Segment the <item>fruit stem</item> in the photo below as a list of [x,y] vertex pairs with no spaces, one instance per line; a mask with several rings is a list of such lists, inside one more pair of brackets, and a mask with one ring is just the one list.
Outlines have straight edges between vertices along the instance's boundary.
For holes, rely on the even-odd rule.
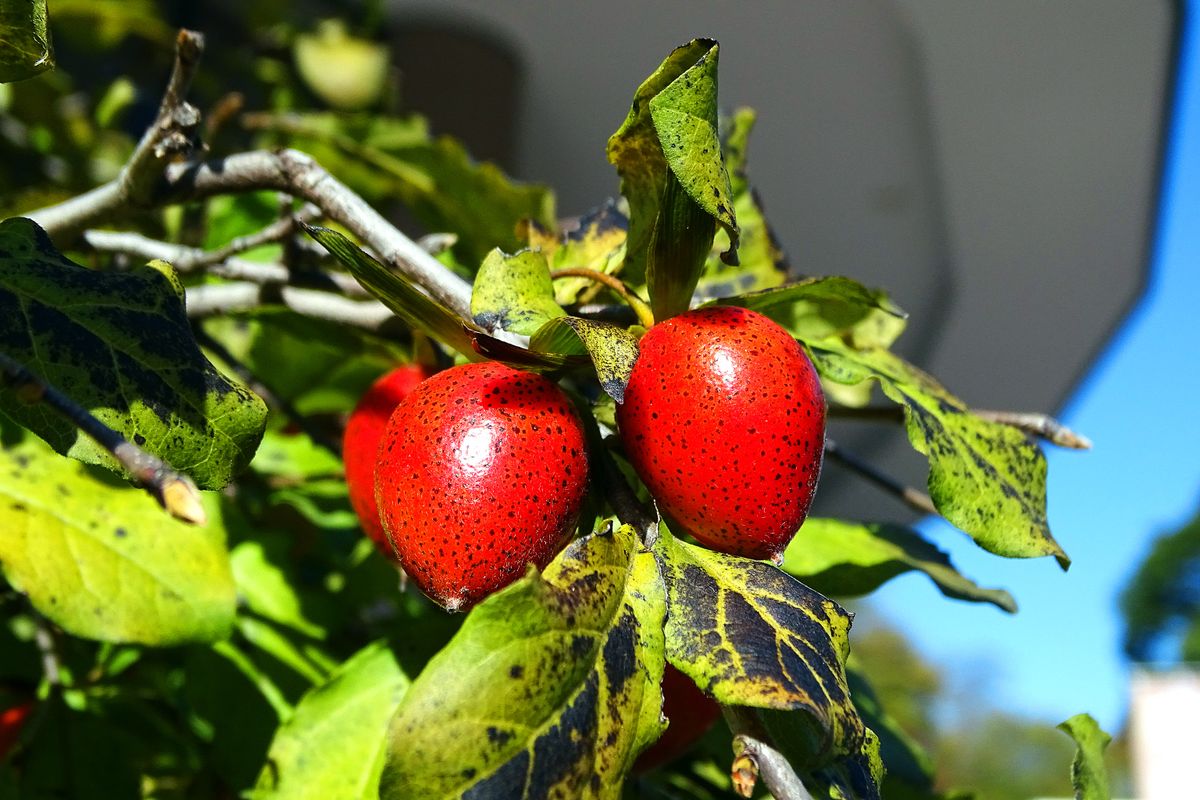
[[630,306],[638,318],[639,324],[648,329],[654,325],[654,317],[649,305],[636,295],[630,287],[614,276],[592,269],[584,267],[570,267],[551,270],[551,280],[569,277],[575,277],[584,278],[602,284],[613,291]]

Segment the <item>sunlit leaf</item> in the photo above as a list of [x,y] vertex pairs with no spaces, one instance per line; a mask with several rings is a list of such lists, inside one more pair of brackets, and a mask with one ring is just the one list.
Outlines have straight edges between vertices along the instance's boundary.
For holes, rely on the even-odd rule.
[[250,611],[311,637],[320,638],[324,636],[324,630],[305,615],[301,600],[292,583],[294,576],[287,575],[279,563],[286,563],[286,553],[278,553],[277,540],[269,540],[265,543],[257,540],[247,540],[235,547],[231,553],[232,571],[240,597]]
[[[628,220],[611,200],[581,216],[575,227],[561,231],[546,229],[530,221],[521,226],[529,248],[540,250],[547,258],[551,269],[574,268],[585,268],[608,274],[618,273],[624,259]],[[588,278],[577,277],[564,277],[554,281],[555,298],[560,305],[589,301],[605,288]]]
[[809,517],[786,549],[782,568],[808,586],[827,595],[840,596],[856,596],[868,594],[893,577],[913,570],[925,573],[945,596],[956,599],[990,603],[1010,613],[1016,612],[1016,603],[1007,591],[982,588],[956,570],[947,555],[910,528],[883,523],[865,523]]
[[278,730],[268,752],[266,764],[249,796],[255,800],[320,797],[324,800],[373,800],[379,797],[379,781],[386,751],[388,720],[410,685],[389,649],[380,643],[370,645],[349,659],[322,685],[305,694],[296,706],[293,714]]
[[593,363],[602,389],[617,402],[623,402],[625,390],[638,355],[638,339],[627,329],[616,325],[573,317],[563,316],[545,323],[532,337],[530,343],[531,349],[541,352],[587,355]]
[[539,251],[523,250],[511,256],[496,248],[484,260],[475,279],[471,303],[471,312],[476,323],[488,330],[499,328],[522,335],[531,335],[551,319],[561,317],[566,313],[554,300],[554,290],[545,256]]
[[850,615],[834,602],[814,592],[771,564],[718,553],[680,541],[663,530],[654,550],[661,560],[668,601],[666,638],[667,660],[719,701],[726,704],[805,712],[816,723],[812,751],[817,759],[858,751],[865,731],[851,700],[845,674]]
[[623,528],[613,533],[593,535],[573,543],[539,576],[533,573],[475,607],[452,643],[432,659],[410,689],[391,723],[388,760],[382,783],[382,798],[447,797],[482,798],[619,798],[622,780],[638,753],[661,734],[663,589],[653,555],[640,550],[632,529]]
[[[37,225],[19,217],[0,223],[0,347],[119,432],[193,478],[201,488],[221,488],[248,463],[262,437],[266,416],[266,404],[249,390],[224,378],[207,360],[195,342],[184,309],[181,286],[170,267],[160,262],[127,272],[98,272],[78,266],[61,255]],[[0,388],[0,410],[42,437],[60,453],[119,470],[110,454],[64,419],[43,406],[26,404],[9,388]]]
[[19,81],[33,77],[55,66],[48,21],[46,0],[0,0],[0,83]]
[[403,277],[385,267],[339,233],[330,229],[305,225],[307,231],[347,267],[360,283],[414,328],[425,332],[472,360],[488,358],[532,370],[557,369],[566,365],[587,363],[585,359],[559,354],[534,352],[491,336],[473,322],[465,320],[437,301],[424,294]]
[[105,641],[166,645],[221,639],[229,633],[234,617],[235,591],[221,518],[210,510],[207,527],[190,526],[169,517],[148,494],[73,460],[59,456],[37,440],[29,437],[20,447],[0,451],[0,563],[7,582],[26,595],[37,610],[72,635]]
[[849,337],[856,346],[890,346],[904,329],[906,314],[892,303],[885,292],[870,289],[848,278],[834,276],[804,279],[784,286],[717,299],[712,304],[737,306],[754,310],[771,318],[797,337],[806,340],[816,340],[836,335]]
[[721,156],[716,115],[718,48],[713,40],[697,39],[676,49],[637,90],[628,117],[608,141],[608,157],[620,173],[622,191],[630,205],[630,224],[624,270],[631,283],[646,282],[655,316],[661,320],[688,308],[718,224],[726,230],[732,243],[729,258],[732,262],[738,233],[731,187]]
[[1076,742],[1077,751],[1071,767],[1071,779],[1075,794],[1076,800],[1111,800],[1108,775],[1104,762],[1104,751],[1111,741],[1111,736],[1101,729],[1095,719],[1088,714],[1079,714],[1059,724],[1058,728],[1068,734]]
[[908,437],[915,450],[929,457],[930,471],[928,482],[931,497],[940,513],[989,552],[1008,557],[1054,556],[1065,570],[1071,561],[1050,533],[1046,512],[1046,461],[1037,444],[1017,428],[984,420],[970,413],[966,406],[928,375],[886,350],[878,347],[855,349],[836,337],[804,342],[821,376],[840,383],[857,384],[869,379],[877,380],[886,396],[904,408]]

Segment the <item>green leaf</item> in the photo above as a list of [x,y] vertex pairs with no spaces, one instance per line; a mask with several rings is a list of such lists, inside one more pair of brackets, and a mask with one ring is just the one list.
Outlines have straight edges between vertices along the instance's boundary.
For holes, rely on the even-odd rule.
[[630,205],[630,223],[624,269],[631,283],[647,282],[653,313],[660,320],[687,309],[719,223],[726,231],[732,244],[726,259],[733,261],[738,237],[731,186],[721,156],[716,115],[718,48],[713,40],[697,39],[676,49],[637,90],[628,117],[608,141],[608,157],[620,173],[622,191]]
[[0,84],[31,78],[55,66],[53,50],[49,31],[46,0],[0,0]]
[[[609,201],[581,216],[575,228],[561,231],[547,229],[530,221],[522,227],[528,246],[541,251],[547,257],[551,270],[570,267],[591,269],[607,274],[615,274],[619,272],[624,259],[628,220],[617,208],[613,200]],[[589,301],[605,288],[588,278],[566,277],[554,281],[555,297],[560,305]]]
[[621,782],[639,752],[661,734],[663,589],[653,555],[640,549],[632,529],[624,527],[611,534],[595,534],[572,543],[540,576],[532,573],[475,607],[450,645],[432,659],[410,689],[392,721],[388,761],[382,781],[382,798],[544,798],[619,798]]
[[755,112],[748,108],[739,108],[730,116],[721,116],[720,129],[725,162],[730,178],[735,216],[739,231],[737,265],[728,264],[718,255],[730,247],[728,233],[723,229],[718,230],[713,249],[706,260],[696,295],[707,298],[726,296],[778,286],[786,280],[789,272],[786,255],[767,224],[764,211],[746,173],[748,139],[755,121]]
[[934,766],[928,754],[900,725],[882,706],[873,689],[861,673],[851,670],[848,675],[854,701],[865,723],[879,738],[880,755],[886,770],[886,779],[882,786],[886,797],[890,790],[905,798],[935,800],[938,796],[934,791]]
[[339,233],[330,229],[306,225],[305,229],[351,271],[361,284],[412,326],[427,333],[472,360],[480,360],[481,356],[531,370],[557,369],[569,365],[586,364],[586,359],[549,353],[537,353],[490,336],[474,323],[463,319],[442,304],[424,294],[401,276],[385,267]]
[[565,312],[555,301],[554,290],[545,256],[537,251],[525,250],[509,256],[497,248],[491,251],[484,260],[475,279],[471,303],[471,312],[476,323],[488,330],[499,328],[523,335],[531,335],[551,319],[564,316]]
[[638,338],[627,329],[607,323],[566,316],[548,321],[530,339],[530,349],[539,352],[587,355],[594,366],[602,389],[619,403],[623,402],[630,375],[638,356]]
[[955,599],[990,603],[1010,613],[1016,613],[1016,603],[1006,590],[982,588],[956,570],[947,555],[910,528],[884,523],[866,523],[809,517],[785,551],[782,569],[826,596],[858,596],[868,594],[893,577],[914,570],[925,573],[945,596]]
[[[16,217],[0,224],[0,347],[125,436],[192,477],[201,488],[221,488],[249,462],[262,437],[266,416],[265,403],[249,390],[226,379],[208,362],[195,342],[185,313],[181,286],[170,267],[160,262],[124,273],[93,271],[74,264],[59,253],[36,223]],[[41,406],[24,404],[9,387],[0,389],[0,410],[46,440],[57,452],[120,471],[110,454],[64,419]]]
[[807,279],[779,287],[720,298],[709,303],[742,307],[764,314],[802,340],[811,341],[834,336],[847,336],[856,347],[889,347],[904,329],[907,314],[892,303],[884,291],[870,289],[848,278],[833,276]]
[[271,744],[266,764],[249,796],[255,800],[320,797],[326,800],[373,800],[379,796],[379,781],[386,749],[388,720],[409,687],[409,682],[385,644],[375,643],[360,651],[343,664],[326,682],[303,696],[290,719],[281,726]]
[[981,548],[1001,556],[1019,558],[1053,555],[1065,570],[1071,562],[1050,533],[1046,512],[1046,461],[1040,449],[1032,439],[1018,429],[972,415],[963,403],[929,376],[883,348],[873,347],[855,349],[836,337],[804,342],[821,376],[838,383],[857,384],[870,378],[878,381],[885,395],[904,408],[908,438],[914,449],[928,457],[930,468],[928,485],[934,505],[946,519],[970,535]]
[[19,448],[0,451],[0,564],[8,581],[27,596],[38,611],[71,634],[85,638],[163,646],[224,638],[232,627],[236,598],[223,528],[210,502],[208,527],[191,526],[172,519],[145,492],[120,483],[77,462],[60,457],[35,440],[29,438]]
[[247,607],[253,612],[305,635],[316,638],[324,638],[324,630],[308,618],[303,611],[301,598],[296,592],[288,576],[278,564],[285,559],[286,554],[277,552],[283,543],[276,539],[270,539],[265,543],[255,540],[245,541],[235,547],[231,553],[231,566],[238,593]]
[[840,606],[801,584],[771,564],[718,553],[677,540],[663,528],[656,546],[667,591],[666,647],[668,660],[721,703],[768,709],[803,710],[816,724],[814,751],[818,758],[857,751],[865,731],[850,698],[845,671],[851,617]]
[[1110,794],[1108,775],[1104,762],[1104,751],[1111,741],[1111,736],[1102,730],[1094,719],[1087,713],[1076,715],[1056,726],[1066,733],[1076,742],[1077,750],[1071,769],[1071,778],[1076,800],[1109,800]]

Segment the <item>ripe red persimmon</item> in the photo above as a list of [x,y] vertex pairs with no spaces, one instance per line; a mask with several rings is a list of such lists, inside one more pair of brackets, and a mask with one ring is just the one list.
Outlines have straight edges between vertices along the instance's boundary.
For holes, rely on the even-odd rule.
[[710,729],[720,715],[720,705],[703,693],[688,676],[668,664],[663,675],[663,715],[668,719],[668,727],[662,737],[639,756],[633,768],[638,772],[645,772],[667,763],[682,755]]
[[386,426],[377,469],[376,495],[384,527],[404,569],[424,593],[449,610],[464,610],[524,574],[529,563],[544,567],[570,538],[587,491],[588,467],[583,428],[563,390],[544,377],[496,363],[474,363],[451,368],[423,382],[397,407]]
[[418,385],[432,374],[432,370],[417,364],[406,364],[392,370],[381,377],[364,393],[349,417],[343,435],[343,456],[350,501],[364,532],[387,557],[396,559],[384,531],[375,497],[375,470],[378,459],[379,446],[387,423],[396,407]]
[[826,404],[815,369],[799,344],[779,325],[757,312],[735,307],[709,307],[684,313],[653,326],[644,336],[617,418],[627,456],[666,517],[705,546],[724,552],[760,559],[778,559],[808,514],[821,468],[824,448]]

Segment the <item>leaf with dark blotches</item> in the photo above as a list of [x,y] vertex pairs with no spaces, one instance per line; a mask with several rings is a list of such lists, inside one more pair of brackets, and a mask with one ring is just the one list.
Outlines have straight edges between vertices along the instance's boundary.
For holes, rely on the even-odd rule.
[[471,313],[476,323],[488,330],[503,329],[520,335],[531,335],[550,320],[564,316],[566,312],[555,302],[554,291],[546,258],[540,251],[524,250],[512,255],[507,254],[497,248],[492,250],[483,261],[475,278],[471,302]]
[[[521,227],[529,248],[541,251],[546,257],[551,269],[570,268],[585,268],[608,274],[615,274],[620,271],[624,257],[628,225],[628,218],[610,201],[589,211],[577,219],[572,227],[556,230],[545,228],[529,220]],[[588,277],[559,277],[554,282],[554,297],[560,305],[590,301],[605,288]]]
[[1050,533],[1046,511],[1046,461],[1036,442],[1017,428],[976,417],[964,404],[930,376],[881,347],[854,348],[838,337],[803,341],[819,373],[828,380],[853,386],[871,379],[878,381],[885,395],[904,409],[908,437],[914,449],[928,457],[930,469],[928,487],[936,508],[949,521],[970,535],[981,548],[1001,556],[1018,558],[1053,555],[1065,570],[1071,561]]
[[213,503],[209,503],[209,522],[204,526],[189,525],[169,517],[146,492],[127,485],[107,473],[58,455],[32,436],[17,447],[0,451],[0,568],[10,585],[27,596],[34,608],[70,634],[90,639],[164,646],[226,638],[234,621],[236,595],[223,525]]
[[821,797],[826,797],[830,800],[881,800],[880,785],[884,776],[884,766],[880,753],[880,740],[872,730],[866,728],[864,740],[858,752],[837,759],[824,767],[805,776],[805,785]]
[[735,262],[738,233],[730,181],[723,162],[717,127],[717,78],[719,51],[716,41],[700,38],[675,49],[653,74],[638,87],[627,119],[608,141],[608,157],[620,173],[622,192],[630,204],[630,221],[624,270],[631,283],[646,282],[654,315],[661,320],[688,308],[718,225],[726,230],[731,245],[725,259]]
[[0,0],[0,83],[19,81],[33,77],[55,66],[54,56],[48,24],[47,5],[46,0]]
[[815,592],[769,563],[718,553],[677,540],[663,528],[654,550],[660,561],[667,592],[666,648],[668,661],[723,704],[803,712],[814,722],[811,751],[816,762],[858,750],[863,741],[864,727],[850,699],[845,670],[851,616],[837,604]]
[[434,657],[413,683],[392,720],[380,796],[386,800],[416,798],[616,798],[635,757],[661,734],[662,629],[664,612],[663,584],[653,555],[641,549],[631,528],[623,527],[612,533],[594,534],[574,542],[539,576],[535,571],[476,606],[450,644]]
[[637,337],[627,329],[607,323],[567,316],[548,321],[531,337],[530,348],[539,352],[588,355],[594,366],[602,389],[620,404],[639,353]]
[[[267,411],[262,399],[244,387],[228,380],[206,359],[194,339],[185,313],[182,287],[170,266],[162,262],[120,273],[89,270],[70,261],[56,250],[45,233],[32,221],[16,217],[0,223],[0,348],[127,438],[191,476],[201,488],[221,488],[250,461],[263,434]],[[0,411],[41,436],[60,453],[121,471],[111,455],[64,418],[42,405],[24,403],[12,387],[0,387]]]
[[886,523],[867,523],[809,517],[789,544],[784,554],[783,569],[807,585],[827,595],[840,596],[858,596],[868,594],[893,577],[915,570],[925,573],[945,596],[956,599],[990,603],[1010,613],[1016,613],[1016,603],[1007,591],[980,587],[957,571],[946,554],[909,528]]
[[1077,751],[1071,767],[1071,779],[1077,800],[1109,800],[1110,794],[1108,775],[1104,760],[1104,751],[1111,741],[1111,736],[1102,730],[1094,718],[1085,713],[1076,715],[1058,725],[1058,728],[1070,736],[1077,743]]

